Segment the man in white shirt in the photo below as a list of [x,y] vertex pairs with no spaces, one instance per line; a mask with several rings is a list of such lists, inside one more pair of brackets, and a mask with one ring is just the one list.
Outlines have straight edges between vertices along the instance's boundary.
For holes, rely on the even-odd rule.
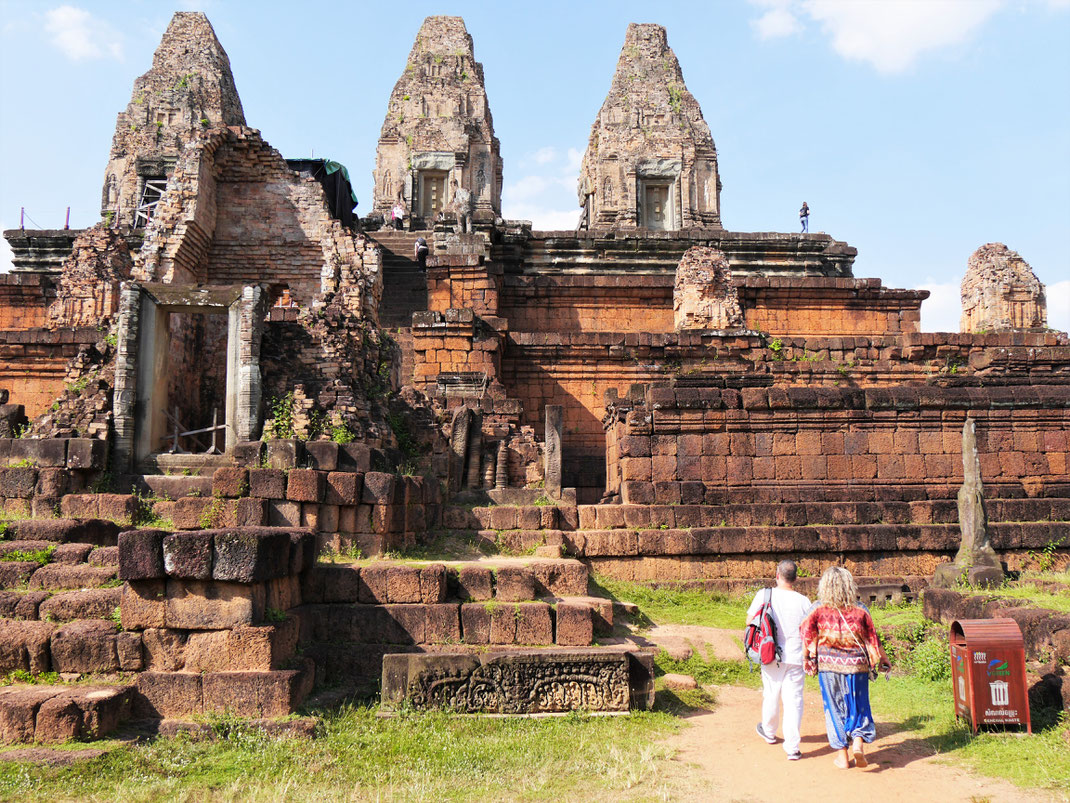
[[[790,761],[800,759],[800,726],[803,708],[804,656],[799,627],[810,609],[810,602],[807,597],[792,590],[797,576],[797,567],[793,560],[784,559],[777,565],[776,585],[771,594],[772,615],[776,628],[776,639],[781,655],[780,663],[762,664],[763,695],[762,720],[756,727],[757,733],[769,744],[776,744],[775,734],[778,728],[778,709],[783,702],[783,745]],[[748,610],[746,622],[750,623],[767,597],[767,589],[758,590]]]

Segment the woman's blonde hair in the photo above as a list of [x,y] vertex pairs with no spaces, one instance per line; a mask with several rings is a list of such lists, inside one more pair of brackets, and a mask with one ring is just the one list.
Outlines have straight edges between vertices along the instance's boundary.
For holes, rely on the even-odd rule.
[[839,609],[846,609],[854,606],[858,599],[858,592],[856,583],[850,571],[842,567],[834,566],[829,568],[823,573],[818,586],[817,597],[821,604]]

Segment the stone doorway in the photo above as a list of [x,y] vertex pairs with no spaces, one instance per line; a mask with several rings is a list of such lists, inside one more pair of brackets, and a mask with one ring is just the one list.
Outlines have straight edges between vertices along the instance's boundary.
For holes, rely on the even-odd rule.
[[428,220],[432,220],[440,212],[445,208],[445,197],[447,172],[438,170],[424,170],[419,172],[419,187],[418,194],[420,201],[420,216]]
[[643,180],[641,184],[640,225],[649,229],[662,231],[673,229],[674,213],[672,202],[672,183],[665,181],[653,181]]
[[[118,469],[131,471],[141,462],[170,448],[177,415],[180,432],[206,428],[215,422],[225,427],[214,442],[218,448],[230,449],[237,441],[253,439],[259,426],[261,388],[259,362],[260,343],[268,295],[261,286],[196,286],[129,282],[123,285],[120,313],[115,402],[115,461]],[[202,452],[212,445],[208,433],[182,442],[181,448]]]

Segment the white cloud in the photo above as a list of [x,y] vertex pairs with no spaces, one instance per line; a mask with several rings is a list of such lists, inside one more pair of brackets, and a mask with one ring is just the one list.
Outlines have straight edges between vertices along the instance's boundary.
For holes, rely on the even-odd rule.
[[45,29],[51,36],[53,45],[72,61],[77,61],[106,58],[122,60],[122,38],[120,33],[109,24],[96,18],[86,10],[68,5],[63,5],[45,12]]
[[542,165],[555,161],[558,155],[556,149],[550,146],[545,146],[536,151],[533,157],[534,163]]
[[777,38],[790,35],[798,32],[803,28],[796,15],[785,5],[772,8],[751,23],[761,39]]
[[939,283],[929,278],[917,288],[930,291],[930,297],[921,303],[921,330],[928,332],[958,332],[960,327],[961,309],[961,279],[947,283]]
[[1046,296],[1048,312],[1048,327],[1070,333],[1070,280],[1063,280],[1046,286]]
[[578,149],[570,147],[567,152],[567,159],[565,167],[565,172],[578,178],[578,175],[584,153]]
[[[1006,4],[1006,0],[828,0],[751,0],[752,4],[767,10],[751,23],[759,37],[765,39],[790,35],[802,30],[801,18],[806,17],[818,24],[831,41],[833,49],[845,59],[866,62],[882,73],[898,73],[910,68],[923,53],[945,49],[965,42],[981,25]],[[1053,7],[1065,6],[1070,0],[1046,0]]]

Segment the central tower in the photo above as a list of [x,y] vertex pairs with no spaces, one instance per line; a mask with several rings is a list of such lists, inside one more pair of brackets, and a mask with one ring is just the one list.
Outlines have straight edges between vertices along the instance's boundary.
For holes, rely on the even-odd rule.
[[418,33],[405,68],[391,94],[378,145],[374,182],[374,211],[388,215],[393,204],[401,198],[412,216],[428,221],[450,206],[457,188],[471,194],[473,220],[491,222],[501,214],[502,161],[485,90],[482,65],[474,59],[473,41],[460,17],[434,16],[426,18]]
[[581,224],[591,228],[644,228],[654,230],[677,230],[683,228],[721,228],[719,180],[715,145],[698,103],[686,87],[679,62],[667,43],[666,30],[660,25],[630,23],[609,92],[594,123],[579,175],[578,199],[585,212]]

